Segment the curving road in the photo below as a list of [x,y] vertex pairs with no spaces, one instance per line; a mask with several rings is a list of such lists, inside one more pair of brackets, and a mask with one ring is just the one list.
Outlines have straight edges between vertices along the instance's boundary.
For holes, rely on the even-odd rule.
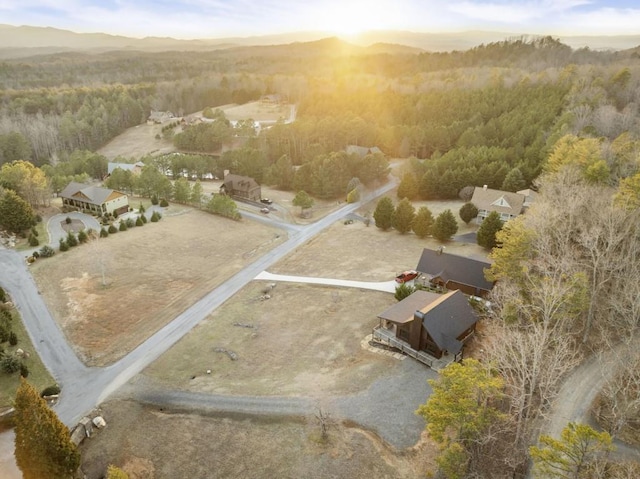
[[[88,368],[79,361],[52,317],[39,293],[24,261],[17,252],[6,250],[0,250],[0,283],[11,295],[19,311],[36,350],[63,390],[60,400],[55,409],[62,421],[69,426],[74,425],[80,418],[107,398],[167,350],[201,321],[263,271],[332,224],[360,207],[360,202],[347,205],[299,231],[292,233],[289,239],[252,263],[205,296],[119,361],[105,368]],[[397,184],[394,180],[379,188],[361,201],[366,202],[391,190]],[[54,234],[51,241],[57,241]]]

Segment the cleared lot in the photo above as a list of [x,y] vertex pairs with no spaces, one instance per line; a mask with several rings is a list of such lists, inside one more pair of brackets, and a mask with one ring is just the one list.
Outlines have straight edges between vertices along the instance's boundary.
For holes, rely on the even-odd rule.
[[[235,222],[194,210],[184,209],[181,215],[163,218],[159,223],[149,223],[70,250],[34,264],[32,273],[54,316],[81,357],[89,365],[105,365],[117,360],[196,301],[243,267],[284,240],[285,234],[280,230],[246,221]],[[103,286],[102,271],[107,285]]]

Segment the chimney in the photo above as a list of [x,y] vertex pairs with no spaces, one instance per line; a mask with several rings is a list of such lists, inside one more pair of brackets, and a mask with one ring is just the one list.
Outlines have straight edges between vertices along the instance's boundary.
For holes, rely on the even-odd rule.
[[227,177],[226,176],[231,172],[227,169],[226,169],[224,170],[223,171],[223,179]]
[[486,191],[488,186],[489,185],[484,184],[486,185],[483,185],[483,190]]

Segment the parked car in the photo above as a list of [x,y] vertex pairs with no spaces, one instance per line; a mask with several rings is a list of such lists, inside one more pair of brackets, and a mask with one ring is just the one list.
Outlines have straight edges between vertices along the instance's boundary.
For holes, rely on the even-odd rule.
[[271,200],[268,198],[262,198],[260,201],[261,203],[270,205],[271,203],[272,205],[272,200]]
[[260,209],[260,212],[264,214],[269,214],[270,210],[269,208],[265,207]]
[[403,272],[396,276],[395,281],[398,283],[405,283],[409,281],[413,280],[418,276],[418,272],[414,270],[409,270]]

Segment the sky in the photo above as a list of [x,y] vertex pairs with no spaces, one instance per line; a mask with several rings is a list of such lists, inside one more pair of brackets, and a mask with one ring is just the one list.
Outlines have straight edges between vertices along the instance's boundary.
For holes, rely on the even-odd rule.
[[524,34],[577,35],[613,35],[640,34],[640,0],[599,1],[591,0],[272,0],[0,0],[0,24],[46,26],[81,32],[100,32],[141,38],[147,36],[173,37],[182,39],[236,37],[307,31],[320,31],[346,36],[369,30],[403,30],[434,33],[479,30]]

